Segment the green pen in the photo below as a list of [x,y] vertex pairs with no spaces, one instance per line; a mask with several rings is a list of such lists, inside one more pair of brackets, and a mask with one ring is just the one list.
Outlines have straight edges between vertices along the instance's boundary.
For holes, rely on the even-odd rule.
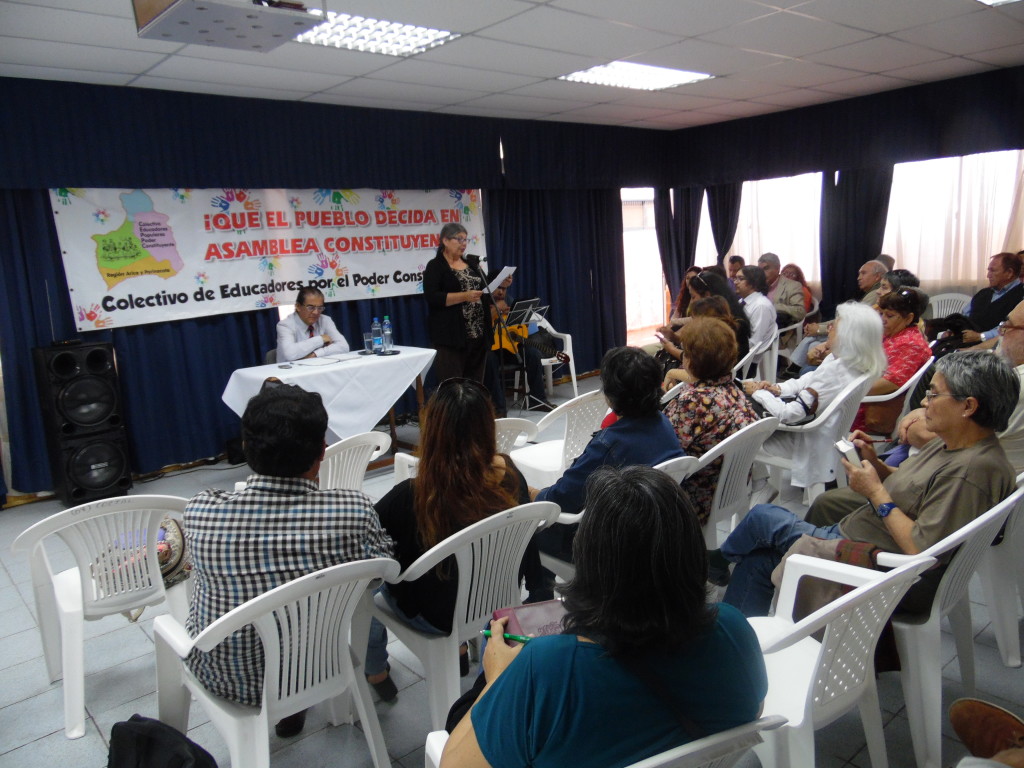
[[[505,639],[525,644],[531,640],[531,637],[505,633],[501,636]],[[480,633],[485,637],[489,639],[493,636],[490,630],[481,630]]]

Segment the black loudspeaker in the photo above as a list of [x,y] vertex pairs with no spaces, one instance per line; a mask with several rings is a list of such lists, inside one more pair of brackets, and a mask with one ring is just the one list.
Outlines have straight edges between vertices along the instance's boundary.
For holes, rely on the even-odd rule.
[[57,345],[33,350],[37,383],[44,423],[55,493],[67,505],[76,505],[88,501],[126,494],[132,486],[127,439],[123,423],[117,373],[111,343]]

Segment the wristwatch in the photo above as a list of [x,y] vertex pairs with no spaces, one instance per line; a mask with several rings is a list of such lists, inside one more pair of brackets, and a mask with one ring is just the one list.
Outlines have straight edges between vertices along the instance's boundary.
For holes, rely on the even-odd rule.
[[879,504],[875,511],[878,517],[883,518],[883,519],[889,515],[893,509],[897,507],[897,504],[890,502]]

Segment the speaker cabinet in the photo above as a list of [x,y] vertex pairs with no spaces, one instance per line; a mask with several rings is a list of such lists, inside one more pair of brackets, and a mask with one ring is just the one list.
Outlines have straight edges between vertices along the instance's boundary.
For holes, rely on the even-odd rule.
[[132,485],[127,439],[123,424],[117,374],[112,345],[108,343],[61,345],[32,350],[55,492],[66,505],[74,505],[97,499],[125,494]]

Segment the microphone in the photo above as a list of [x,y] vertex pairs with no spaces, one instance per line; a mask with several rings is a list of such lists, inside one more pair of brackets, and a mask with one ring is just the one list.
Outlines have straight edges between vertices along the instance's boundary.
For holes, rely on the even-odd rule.
[[[463,259],[470,267],[474,268],[479,269],[482,258],[478,255],[472,254],[464,254]],[[484,261],[487,259],[483,259]]]

